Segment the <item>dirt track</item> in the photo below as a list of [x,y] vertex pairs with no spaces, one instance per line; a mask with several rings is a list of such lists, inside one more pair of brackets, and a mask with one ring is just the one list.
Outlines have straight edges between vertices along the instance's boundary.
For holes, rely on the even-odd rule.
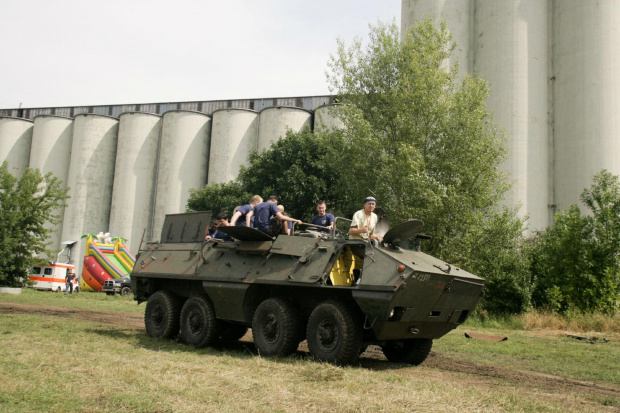
[[[586,410],[611,411],[620,411],[618,407],[600,405],[597,401],[604,400],[616,400],[615,404],[620,402],[620,386],[601,386],[595,383],[581,381],[525,370],[511,370],[479,363],[450,359],[437,352],[432,352],[422,366],[437,372],[456,373],[455,383],[464,386],[471,385],[488,386],[490,391],[497,386],[514,386],[517,391],[526,394],[557,399],[558,403],[573,407],[582,407]],[[78,319],[111,325],[123,329],[144,330],[143,315],[111,312],[100,312],[70,308],[28,305],[11,303],[0,303],[0,314],[37,313],[43,315]],[[370,346],[362,356],[360,362],[362,367],[377,370],[394,369],[404,376],[419,375],[415,368],[404,368],[387,362],[379,347]],[[251,331],[242,338],[240,345],[245,348],[252,345]],[[309,351],[304,341],[298,351],[305,352]]]

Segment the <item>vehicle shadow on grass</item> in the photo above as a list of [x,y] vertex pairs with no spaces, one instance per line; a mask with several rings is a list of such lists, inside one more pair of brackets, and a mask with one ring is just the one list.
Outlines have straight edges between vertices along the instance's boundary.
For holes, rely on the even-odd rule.
[[[123,340],[136,343],[134,347],[156,351],[167,351],[196,353],[201,352],[215,356],[229,356],[246,359],[259,356],[259,352],[251,339],[250,333],[237,341],[221,341],[207,347],[198,349],[184,343],[180,337],[169,339],[159,339],[148,336],[143,330],[112,328],[85,329],[84,331],[113,339]],[[379,347],[370,346],[352,366],[374,371],[396,370],[413,366],[388,362],[383,355]],[[290,357],[274,357],[269,359],[278,362],[289,363],[295,360],[305,360],[310,361],[314,360],[309,352],[305,341],[303,341],[296,352]]]

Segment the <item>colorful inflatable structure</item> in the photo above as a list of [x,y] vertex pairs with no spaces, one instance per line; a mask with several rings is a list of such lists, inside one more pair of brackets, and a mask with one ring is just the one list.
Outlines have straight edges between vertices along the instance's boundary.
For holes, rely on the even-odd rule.
[[102,287],[105,281],[109,279],[124,277],[130,273],[135,264],[135,258],[126,247],[123,239],[119,237],[112,239],[109,233],[100,233],[96,236],[92,234],[84,234],[82,238],[87,238],[80,288],[84,291],[102,291]]

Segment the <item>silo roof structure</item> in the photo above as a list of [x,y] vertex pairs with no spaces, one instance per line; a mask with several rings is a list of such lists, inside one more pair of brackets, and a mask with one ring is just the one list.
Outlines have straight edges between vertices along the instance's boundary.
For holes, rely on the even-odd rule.
[[247,109],[231,108],[215,110],[212,116],[212,129],[209,159],[208,184],[223,183],[236,180],[241,165],[247,165],[250,152],[257,149],[258,139],[259,114],[255,111]]
[[313,130],[318,133],[341,129],[345,129],[345,125],[341,118],[338,115],[340,104],[334,103],[320,106],[314,112],[314,125]]
[[259,125],[258,148],[259,152],[264,150],[270,148],[271,144],[285,136],[288,128],[295,132],[300,132],[305,127],[311,128],[312,124],[312,113],[303,109],[297,107],[281,106],[274,106],[261,110],[260,115]]
[[29,164],[33,126],[33,121],[21,118],[7,117],[0,117],[0,164],[7,160],[8,164],[8,169],[10,173],[18,178],[22,176]]

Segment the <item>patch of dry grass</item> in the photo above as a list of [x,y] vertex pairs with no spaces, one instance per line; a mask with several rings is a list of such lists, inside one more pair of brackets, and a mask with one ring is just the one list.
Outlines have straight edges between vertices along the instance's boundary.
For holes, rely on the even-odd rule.
[[313,361],[303,354],[288,358],[264,358],[254,354],[251,346],[235,350],[209,348],[197,350],[174,341],[150,339],[143,331],[125,330],[84,321],[30,314],[0,314],[0,379],[4,384],[0,389],[0,412],[301,412],[391,412],[434,411],[451,412],[474,411],[482,412],[581,411],[584,407],[522,392],[511,383],[477,380],[473,385],[470,376],[423,366],[413,367],[378,361],[370,367],[338,367]]
[[564,316],[549,312],[533,311],[517,316],[520,320],[524,330],[536,330],[545,329],[567,331],[580,332],[620,333],[620,317],[600,314],[569,314]]

